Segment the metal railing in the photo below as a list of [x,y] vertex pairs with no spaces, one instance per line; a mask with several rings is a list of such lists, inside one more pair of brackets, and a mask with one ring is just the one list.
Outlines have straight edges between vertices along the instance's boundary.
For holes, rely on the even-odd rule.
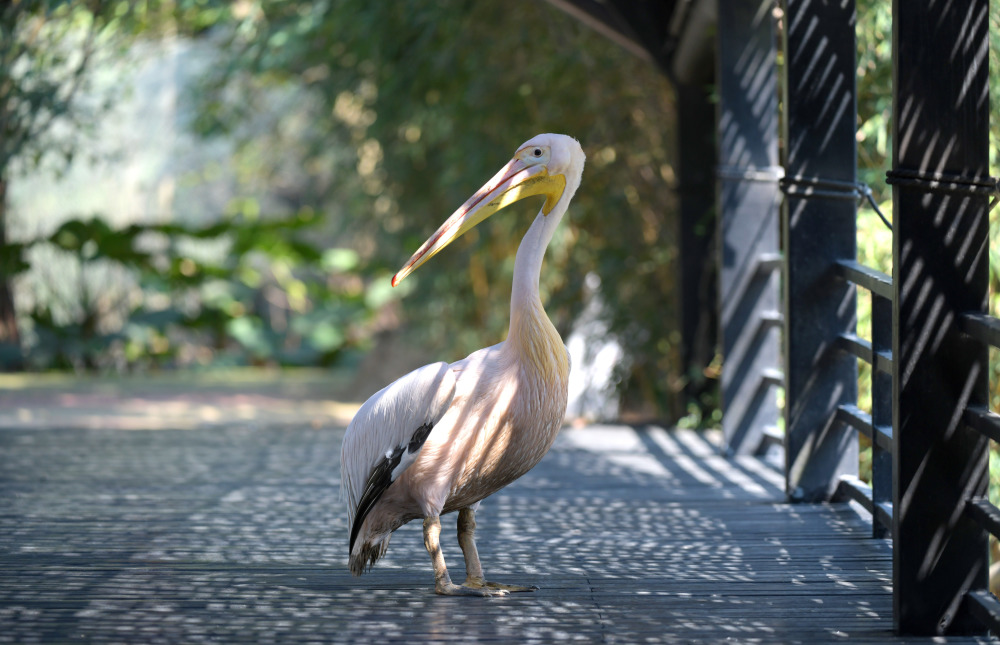
[[[980,312],[963,312],[960,318],[960,328],[962,333],[986,346],[1000,348],[1000,319]],[[969,589],[965,596],[970,612],[996,635],[1000,635],[1000,600],[985,588]],[[983,530],[996,538],[1000,539],[1000,508],[991,503],[986,495],[971,495],[965,499],[963,513]],[[987,439],[1000,442],[1000,415],[990,411],[986,405],[968,405],[962,414],[962,422],[966,427]]]
[[871,342],[851,334],[841,334],[839,345],[841,349],[871,365],[871,413],[864,412],[855,404],[841,404],[836,413],[836,420],[856,430],[868,438],[872,446],[871,475],[872,486],[868,486],[856,477],[842,474],[835,497],[852,499],[864,506],[873,516],[873,537],[886,537],[892,531],[892,457],[893,443],[892,420],[892,310],[893,288],[890,276],[852,260],[840,260],[834,265],[840,277],[868,291],[871,297]]
[[[784,49],[782,259],[782,314],[769,317],[783,323],[783,370],[762,366],[753,373],[760,383],[785,385],[786,490],[790,501],[855,500],[872,514],[873,536],[891,538],[893,550],[893,622],[899,634],[1000,633],[1000,602],[988,591],[988,533],[1000,538],[1000,509],[988,501],[988,439],[1000,440],[1000,416],[988,410],[988,347],[1000,347],[1000,320],[985,314],[988,280],[988,209],[998,201],[997,180],[986,175],[989,124],[988,85],[988,0],[948,3],[919,0],[893,0],[893,167],[886,179],[893,187],[893,278],[856,262],[856,210],[858,197],[873,199],[855,181],[854,4],[782,0]],[[766,38],[739,41],[721,20],[718,38],[743,56],[732,61],[768,59]],[[871,365],[872,412],[860,410],[857,400],[857,359]],[[871,486],[857,479],[857,432],[868,436],[872,446]],[[858,288],[871,297],[871,340],[858,337],[856,330]],[[738,135],[753,128],[730,119],[720,126],[720,139],[747,144]],[[732,114],[728,86],[721,78],[720,116]],[[773,307],[759,306],[752,325],[741,319],[747,330],[759,328]],[[720,214],[724,241],[739,241],[739,234],[726,233],[726,201]],[[738,417],[726,422],[733,428],[747,423]],[[720,49],[721,69],[727,69],[726,53]]]

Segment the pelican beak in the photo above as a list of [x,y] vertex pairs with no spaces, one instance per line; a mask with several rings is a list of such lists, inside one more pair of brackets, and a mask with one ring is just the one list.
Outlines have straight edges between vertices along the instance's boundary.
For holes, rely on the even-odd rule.
[[477,191],[439,227],[433,235],[424,242],[392,280],[394,287],[417,268],[463,234],[494,213],[519,200],[533,195],[545,195],[546,199],[541,212],[547,216],[562,196],[566,183],[565,175],[560,174],[550,175],[545,167],[539,164],[532,166],[516,156],[498,172],[493,178]]

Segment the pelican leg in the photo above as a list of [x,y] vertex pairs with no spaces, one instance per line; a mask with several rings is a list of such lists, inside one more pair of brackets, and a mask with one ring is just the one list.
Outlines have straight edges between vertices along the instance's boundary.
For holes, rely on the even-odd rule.
[[467,507],[460,510],[458,518],[458,540],[465,559],[467,576],[463,586],[467,588],[478,589],[488,589],[499,590],[503,592],[527,592],[539,590],[537,586],[512,585],[486,581],[484,577],[480,559],[475,541],[475,531],[476,527],[475,510]]
[[431,557],[435,576],[435,590],[437,594],[444,595],[489,596],[507,595],[507,591],[491,588],[482,587],[478,588],[453,584],[445,564],[439,540],[441,528],[439,516],[426,517],[423,524],[424,544]]

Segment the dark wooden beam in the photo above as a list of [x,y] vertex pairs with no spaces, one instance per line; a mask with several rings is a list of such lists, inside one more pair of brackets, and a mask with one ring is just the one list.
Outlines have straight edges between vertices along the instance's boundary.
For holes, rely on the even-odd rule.
[[709,87],[681,85],[677,87],[677,194],[680,213],[678,239],[679,267],[680,277],[678,281],[682,368],[686,383],[684,393],[688,404],[704,405],[703,397],[717,393],[718,381],[706,377],[705,370],[711,364],[717,350],[718,327],[717,266],[715,249],[717,222],[714,173],[717,162],[715,139],[715,111]]
[[775,27],[769,0],[728,0],[720,3],[717,39],[718,131],[719,159],[718,175],[719,247],[719,295],[721,348],[723,357],[722,390],[723,428],[729,452],[746,454],[756,452],[767,428],[776,425],[779,415],[775,388],[764,373],[780,366],[780,331],[764,319],[780,307],[780,270],[761,271],[757,268],[779,251],[779,229],[777,83]]
[[928,0],[893,0],[893,168],[886,179],[893,184],[894,218],[893,258],[895,295],[893,504],[894,624],[899,633],[916,635],[984,633],[984,627],[962,601],[970,589],[986,589],[988,569],[987,534],[961,510],[968,498],[986,496],[988,481],[987,439],[962,422],[967,407],[988,404],[988,358],[986,345],[962,333],[962,313],[986,310],[988,278],[988,198],[979,187],[988,175],[989,107],[988,77],[989,1],[939,2]]
[[786,382],[785,433],[787,494],[794,501],[824,501],[833,495],[843,474],[858,474],[858,444],[855,431],[842,423],[832,423],[839,406],[857,401],[857,364],[854,356],[838,350],[840,336],[854,334],[856,323],[855,287],[838,276],[839,262],[856,259],[855,19],[854,2],[819,3],[806,0],[784,0],[785,29],[784,136],[785,197],[781,211],[786,260],[784,287],[785,318],[784,351]]
[[671,16],[676,2],[636,2],[632,0],[547,0],[554,6],[579,20],[632,53],[657,65],[666,73],[669,67],[668,33]]

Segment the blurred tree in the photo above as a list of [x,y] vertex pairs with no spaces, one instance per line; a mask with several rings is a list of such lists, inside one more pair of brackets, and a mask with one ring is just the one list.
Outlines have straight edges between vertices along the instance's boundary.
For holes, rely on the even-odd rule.
[[858,179],[870,185],[878,202],[886,201],[891,198],[891,193],[884,181],[891,159],[890,121],[892,101],[892,68],[891,64],[892,30],[891,4],[880,0],[857,0],[857,77],[858,115],[857,130],[858,152]]
[[[545,3],[485,3],[468,0],[398,2],[275,0],[177,0],[149,3],[17,0],[0,8],[0,197],[15,165],[23,170],[70,160],[104,104],[82,100],[98,45],[159,32],[197,34],[216,45],[217,58],[190,97],[196,106],[192,125],[201,135],[234,137],[239,143],[233,164],[242,196],[211,233],[252,255],[264,253],[271,266],[262,271],[252,258],[228,258],[217,264],[187,259],[172,251],[167,266],[99,252],[142,273],[145,287],[189,301],[180,291],[200,288],[199,306],[172,320],[237,339],[255,357],[286,354],[289,340],[271,327],[261,276],[280,284],[281,298],[299,308],[290,326],[316,337],[315,347],[341,348],[350,315],[372,324],[371,311],[386,305],[388,279],[432,229],[505,161],[518,143],[543,130],[577,135],[589,156],[584,183],[547,256],[542,286],[553,320],[565,335],[590,295],[584,284],[588,272],[600,277],[603,318],[627,355],[619,368],[622,389],[650,413],[677,416],[676,332],[673,312],[675,225],[671,181],[673,102],[670,88],[655,68],[631,56]],[[406,317],[419,342],[446,346],[455,356],[498,339],[504,333],[514,250],[530,219],[532,204],[486,222],[407,281]],[[882,202],[890,197],[883,180],[889,161],[891,14],[888,2],[858,0],[859,173]],[[24,244],[4,244],[0,236],[0,346],[16,338],[7,283],[24,265]],[[317,215],[298,236],[316,249],[285,252],[286,217]],[[280,212],[260,212],[259,186],[268,186],[281,200]],[[884,271],[886,255],[870,234],[861,249]],[[162,322],[162,314],[140,308],[129,315]],[[162,230],[172,241],[192,231]],[[53,238],[46,242],[91,261]],[[391,311],[374,325],[396,324]],[[995,8],[991,13],[991,34],[1000,26]],[[322,287],[324,271],[340,271]]]
[[[649,413],[672,415],[677,383],[673,307],[674,212],[669,189],[672,94],[656,68],[635,58],[545,3],[429,2],[373,3],[361,0],[318,2],[242,2],[237,23],[221,47],[222,58],[193,96],[199,107],[196,126],[203,135],[225,134],[243,137],[238,161],[265,178],[286,177],[289,145],[297,150],[299,183],[308,187],[317,208],[336,213],[336,245],[356,248],[375,287],[384,283],[422,240],[530,136],[547,130],[579,137],[589,157],[584,182],[565,223],[549,250],[542,286],[551,316],[564,335],[585,303],[584,277],[591,272],[601,277],[604,317],[629,358],[620,368],[622,383],[651,405]],[[530,205],[487,222],[408,280],[415,295],[407,300],[406,313],[424,341],[446,346],[456,355],[498,340],[505,330],[514,251],[537,205]],[[267,133],[248,129],[278,90],[292,91],[299,97]],[[307,123],[291,141],[287,137],[289,120]]]
[[33,0],[12,0],[0,6],[0,370],[20,369],[23,365],[11,280],[14,274],[27,267],[21,255],[22,245],[7,244],[7,188],[12,172],[38,169],[44,162],[53,162],[57,169],[71,162],[80,145],[79,136],[93,127],[106,105],[90,94],[87,100],[80,100],[88,92],[96,57],[101,48],[109,52],[112,34],[134,27],[135,13],[128,2]]
[[210,0],[151,0],[140,4],[126,0],[10,0],[0,4],[0,370],[21,369],[24,365],[11,279],[28,266],[23,254],[28,245],[10,243],[7,239],[8,224],[7,189],[13,175],[43,169],[59,173],[71,163],[93,133],[116,96],[95,91],[94,73],[109,62],[121,60],[136,36],[178,32],[197,33],[222,19],[228,12],[227,3]]
[[[350,279],[356,257],[343,249],[325,251],[312,241],[318,215],[306,208],[289,217],[264,220],[240,215],[205,226],[177,224],[133,224],[115,230],[99,216],[66,220],[49,235],[20,243],[25,250],[40,246],[65,261],[59,279],[74,284],[73,302],[65,303],[56,298],[43,299],[27,312],[37,339],[26,356],[31,366],[83,370],[204,364],[207,360],[296,365],[329,365],[363,336],[373,306]],[[93,273],[117,275],[117,283],[105,280],[94,290],[83,277]],[[191,253],[192,244],[207,243],[226,250],[215,254]]]

